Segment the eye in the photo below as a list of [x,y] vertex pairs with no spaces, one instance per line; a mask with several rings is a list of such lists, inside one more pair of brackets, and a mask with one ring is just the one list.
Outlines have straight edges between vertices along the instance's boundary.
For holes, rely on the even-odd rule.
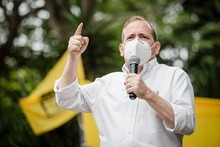
[[143,39],[149,39],[149,37],[144,35],[140,37]]
[[129,36],[129,38],[128,36],[126,40],[130,40],[134,39],[134,36]]

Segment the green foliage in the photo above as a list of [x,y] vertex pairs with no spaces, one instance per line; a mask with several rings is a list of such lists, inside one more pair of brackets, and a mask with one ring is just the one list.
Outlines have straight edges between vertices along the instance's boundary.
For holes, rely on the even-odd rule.
[[[219,39],[220,35],[220,2],[217,0],[198,1],[200,0],[183,1],[161,0],[156,1],[152,0],[90,0],[86,1],[76,0],[51,1],[31,0],[20,0],[12,1],[2,0],[0,3],[0,75],[0,98],[0,146],[7,144],[10,146],[54,146],[53,141],[56,140],[57,146],[79,146],[79,128],[75,118],[63,127],[39,137],[34,136],[18,104],[17,100],[22,97],[26,97],[38,84],[66,50],[68,38],[75,33],[75,29],[80,22],[84,22],[83,35],[88,36],[90,40],[89,46],[82,56],[87,80],[91,80],[113,71],[120,71],[124,60],[120,57],[118,49],[121,39],[121,30],[124,22],[130,17],[134,15],[141,15],[151,22],[156,27],[162,47],[158,59],[160,63],[182,67],[189,74],[192,81],[196,96],[203,96],[220,98],[220,75],[220,43]],[[21,4],[26,7],[18,8]],[[11,9],[10,5],[15,5]]]

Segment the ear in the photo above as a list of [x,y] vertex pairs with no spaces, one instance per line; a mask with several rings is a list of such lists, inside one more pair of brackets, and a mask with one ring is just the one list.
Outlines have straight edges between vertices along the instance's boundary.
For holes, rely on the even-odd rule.
[[155,55],[159,54],[159,53],[161,46],[160,42],[156,42],[155,47]]
[[122,43],[120,43],[119,48],[120,56],[122,56],[123,58],[124,54],[124,47]]

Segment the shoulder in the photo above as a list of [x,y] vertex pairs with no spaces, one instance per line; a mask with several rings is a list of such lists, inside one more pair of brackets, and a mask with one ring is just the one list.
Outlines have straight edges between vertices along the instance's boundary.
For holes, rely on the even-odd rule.
[[163,64],[159,64],[157,68],[157,70],[158,70],[164,73],[165,74],[180,75],[187,75],[187,73],[182,69],[178,67],[170,66]]
[[109,88],[113,86],[114,88],[116,84],[117,85],[120,85],[124,82],[125,78],[125,74],[122,72],[114,72],[110,73],[99,78],[96,78],[95,82],[100,82],[102,86],[106,87],[105,86],[109,87]]
[[109,81],[107,80],[113,80],[124,77],[124,73],[122,72],[114,72],[107,74],[103,76],[99,79],[107,81],[105,80]]
[[184,80],[185,79],[190,80],[188,74],[182,69],[178,67],[170,66],[163,64],[158,64],[158,67],[157,65],[155,72],[155,76],[156,74],[158,78],[159,77],[163,79],[166,78],[164,79],[169,79],[171,81],[179,81],[180,79]]
[[181,84],[179,85],[184,85],[184,83],[188,85],[189,83],[191,86],[191,80],[188,74],[182,69],[178,67],[167,66],[166,64],[167,71],[167,75],[169,74],[171,80],[173,84],[177,84],[178,85],[177,83]]
[[123,77],[124,77],[125,74],[122,72],[114,72],[107,74],[101,77],[95,79],[95,81],[99,80],[97,81],[104,81],[102,82],[109,81],[119,79]]

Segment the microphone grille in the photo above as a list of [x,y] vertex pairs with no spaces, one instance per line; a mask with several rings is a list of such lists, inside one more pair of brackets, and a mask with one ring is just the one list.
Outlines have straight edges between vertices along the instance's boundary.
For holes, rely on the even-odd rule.
[[129,64],[138,64],[139,66],[140,62],[140,59],[136,56],[131,56],[129,60],[128,59]]

